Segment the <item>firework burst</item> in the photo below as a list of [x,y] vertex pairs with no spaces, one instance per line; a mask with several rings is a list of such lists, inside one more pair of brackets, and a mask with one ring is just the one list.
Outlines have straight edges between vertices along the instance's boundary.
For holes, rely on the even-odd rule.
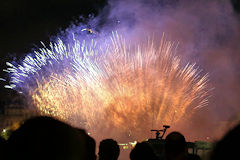
[[100,43],[100,42],[93,40],[89,42],[83,41],[79,41],[73,38],[73,43],[65,44],[59,39],[57,43],[51,43],[47,48],[43,43],[43,47],[31,55],[26,56],[21,65],[16,65],[11,63],[7,63],[8,67],[7,72],[9,72],[11,78],[10,85],[5,87],[14,89],[30,97],[30,101],[37,109],[40,113],[56,117],[79,127],[83,127],[93,134],[108,135],[117,138],[126,136],[130,136],[136,138],[142,138],[142,135],[149,132],[152,127],[161,127],[162,124],[174,124],[187,117],[197,108],[207,105],[208,101],[208,75],[200,75],[200,72],[194,64],[188,64],[183,67],[180,64],[180,59],[176,54],[176,45],[173,43],[162,38],[161,43],[156,43],[154,39],[132,45],[126,42],[122,37],[114,32],[110,39]]

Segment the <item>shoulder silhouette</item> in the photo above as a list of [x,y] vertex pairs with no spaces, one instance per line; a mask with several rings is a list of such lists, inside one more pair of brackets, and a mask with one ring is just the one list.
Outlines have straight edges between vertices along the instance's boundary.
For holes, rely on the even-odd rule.
[[55,119],[48,117],[36,117],[28,120],[17,130],[11,135],[8,141],[8,155],[10,160],[16,159],[33,160],[31,159],[40,160],[54,160],[52,159],[64,160],[68,159],[69,160],[96,160],[95,151],[95,141],[85,133],[85,131],[80,129],[76,129],[67,124]]

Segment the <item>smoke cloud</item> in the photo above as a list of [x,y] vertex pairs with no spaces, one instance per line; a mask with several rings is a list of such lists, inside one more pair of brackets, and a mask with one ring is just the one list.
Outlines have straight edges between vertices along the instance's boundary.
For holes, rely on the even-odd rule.
[[[224,134],[230,126],[239,120],[237,117],[240,112],[240,101],[239,97],[240,93],[240,88],[239,84],[240,80],[239,64],[240,60],[240,47],[238,43],[240,40],[240,26],[238,16],[233,10],[230,1],[222,0],[214,0],[210,1],[206,0],[192,1],[185,0],[183,1],[172,1],[142,0],[141,1],[127,0],[116,1],[110,0],[108,4],[98,16],[90,19],[86,26],[94,29],[100,34],[105,35],[116,30],[126,38],[130,42],[140,41],[146,38],[146,35],[154,36],[156,40],[160,39],[163,33],[172,41],[179,43],[178,52],[184,63],[188,62],[192,63],[196,62],[199,67],[203,70],[203,73],[209,73],[211,87],[215,89],[211,92],[212,96],[209,100],[211,102],[207,107],[198,109],[190,122],[185,122],[172,130],[179,130],[188,135],[189,140],[200,139],[206,140],[218,138]],[[65,31],[65,35],[71,36],[70,33],[78,33],[81,25],[73,25]]]

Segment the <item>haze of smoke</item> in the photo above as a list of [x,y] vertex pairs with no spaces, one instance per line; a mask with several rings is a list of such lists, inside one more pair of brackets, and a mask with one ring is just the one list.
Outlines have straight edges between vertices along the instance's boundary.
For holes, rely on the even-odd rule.
[[[232,121],[236,121],[237,115],[240,111],[239,102],[240,88],[238,84],[240,80],[239,66],[240,56],[239,52],[240,48],[238,42],[240,41],[239,20],[229,1],[223,0],[214,0],[210,1],[206,0],[192,1],[185,0],[183,1],[166,1],[148,0],[136,1],[132,0],[114,1],[109,1],[109,5],[102,12],[99,16],[93,19],[90,24],[93,28],[97,28],[100,34],[105,34],[110,31],[116,29],[125,36],[127,41],[142,41],[147,34],[154,35],[156,39],[160,39],[160,33],[165,32],[171,39],[180,43],[179,52],[184,63],[189,61],[198,63],[205,72],[209,72],[212,86],[214,89],[212,98],[208,107],[200,109],[193,117],[192,121],[187,123],[187,128],[184,123],[179,129],[193,138],[206,138],[206,136],[214,137],[218,137],[224,133],[225,124]],[[76,31],[69,28],[68,31]]]

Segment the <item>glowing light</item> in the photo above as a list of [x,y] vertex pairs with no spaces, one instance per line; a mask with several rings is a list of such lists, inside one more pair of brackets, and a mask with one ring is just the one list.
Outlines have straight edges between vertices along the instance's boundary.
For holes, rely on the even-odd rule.
[[208,75],[201,75],[195,64],[188,64],[182,68],[180,64],[181,60],[176,54],[176,45],[164,39],[157,43],[153,40],[147,40],[138,44],[132,45],[125,42],[124,38],[115,33],[105,42],[98,42],[93,40],[89,42],[77,40],[73,37],[73,43],[65,44],[59,39],[57,43],[50,43],[49,48],[44,45],[32,55],[26,56],[21,64],[6,63],[8,67],[6,71],[10,73],[11,79],[10,84],[5,88],[11,88],[29,96],[33,104],[41,113],[59,118],[76,126],[85,128],[93,135],[114,135],[115,138],[124,137],[129,137],[139,138],[146,133],[149,133],[151,128],[161,126],[164,124],[173,124],[191,115],[195,108],[200,108],[208,104]]

